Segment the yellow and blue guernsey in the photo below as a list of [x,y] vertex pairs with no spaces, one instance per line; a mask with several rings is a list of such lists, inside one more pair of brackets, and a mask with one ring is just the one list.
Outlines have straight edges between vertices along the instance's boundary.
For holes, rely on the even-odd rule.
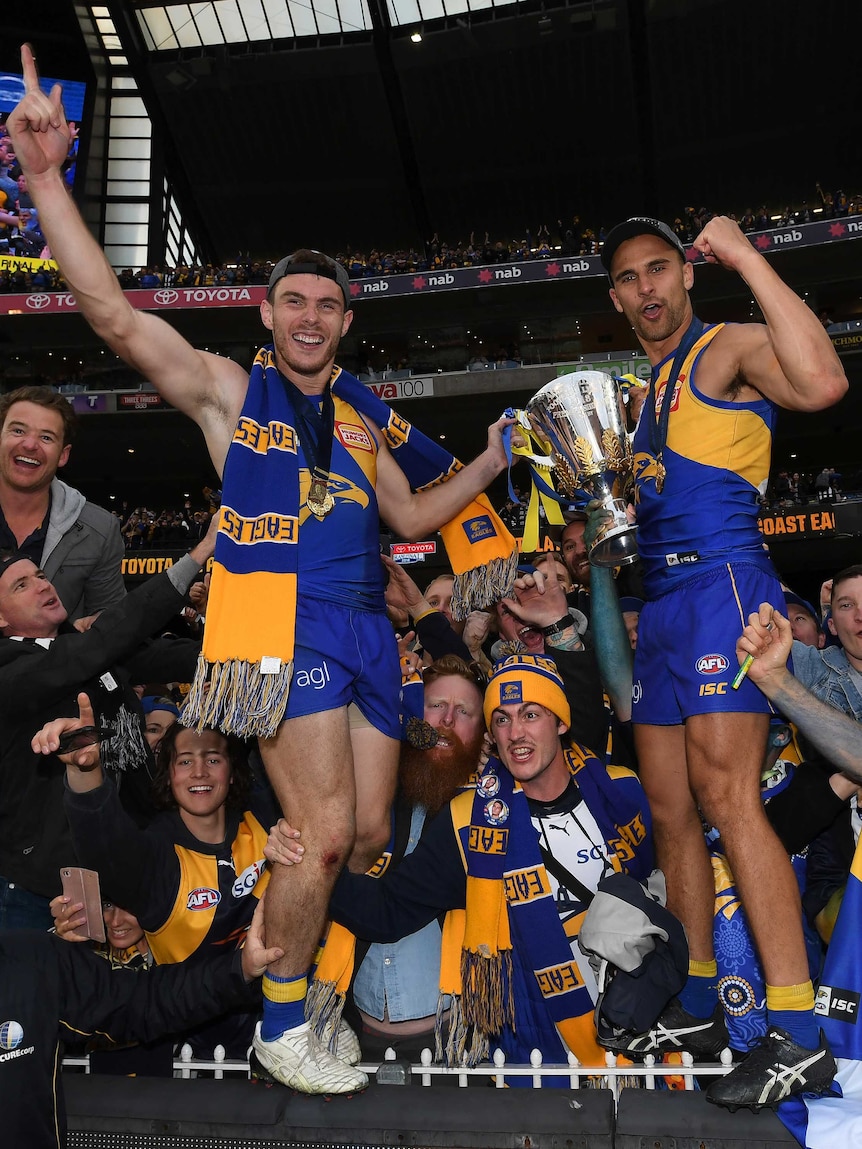
[[311,480],[308,460],[304,457],[301,439],[297,443],[299,460],[299,506],[298,563],[304,595],[355,609],[385,611],[383,569],[379,556],[379,523],[375,490],[378,448],[375,436],[368,424],[352,405],[334,393],[334,425],[328,489],[335,502],[334,510],[323,520],[314,516],[306,505]]
[[100,873],[103,893],[138,918],[157,964],[204,959],[242,946],[257,902],[268,884],[269,873],[263,851],[274,810],[266,795],[253,794],[245,810],[227,809],[224,841],[217,843],[203,842],[192,834],[176,809],[160,813],[146,830],[139,830],[122,807],[115,787],[109,781],[93,791],[79,794],[66,791],[65,806],[78,862]]
[[[683,361],[670,402],[667,437],[660,461],[656,457],[650,434],[651,403],[646,404],[633,439],[634,469],[640,557],[647,597],[653,600],[691,577],[732,558],[772,570],[757,523],[759,496],[766,492],[776,411],[775,404],[764,398],[751,402],[732,402],[710,398],[697,389],[696,375],[700,358],[725,324],[705,326]],[[673,353],[652,369],[656,421],[660,416],[674,357]],[[664,466],[663,483],[655,484]]]

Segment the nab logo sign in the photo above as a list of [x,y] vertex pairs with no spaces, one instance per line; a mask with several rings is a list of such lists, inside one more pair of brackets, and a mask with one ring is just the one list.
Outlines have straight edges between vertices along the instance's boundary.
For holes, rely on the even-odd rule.
[[695,668],[698,673],[702,675],[714,675],[722,673],[728,670],[729,666],[729,661],[722,654],[709,654],[700,657],[695,664]]
[[221,899],[221,895],[219,891],[211,888],[199,887],[189,893],[187,901],[187,909],[191,911],[209,910],[215,908],[219,903]]

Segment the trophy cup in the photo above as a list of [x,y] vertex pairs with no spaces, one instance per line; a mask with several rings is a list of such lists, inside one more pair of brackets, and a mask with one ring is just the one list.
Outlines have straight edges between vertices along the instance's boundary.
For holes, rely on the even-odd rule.
[[570,498],[583,493],[591,500],[599,500],[612,517],[596,538],[590,550],[590,562],[601,567],[616,567],[630,564],[637,557],[636,526],[627,521],[625,495],[632,478],[632,461],[631,447],[625,425],[625,410],[619,383],[604,372],[589,370],[560,376],[542,387],[526,406],[526,413],[534,433],[551,452],[553,476],[557,492]]

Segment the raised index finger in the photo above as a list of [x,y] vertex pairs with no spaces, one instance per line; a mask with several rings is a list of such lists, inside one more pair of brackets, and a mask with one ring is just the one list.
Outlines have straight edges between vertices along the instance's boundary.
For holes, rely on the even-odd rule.
[[21,46],[21,61],[25,92],[29,93],[40,90],[39,78],[34,54],[31,46],[27,42]]

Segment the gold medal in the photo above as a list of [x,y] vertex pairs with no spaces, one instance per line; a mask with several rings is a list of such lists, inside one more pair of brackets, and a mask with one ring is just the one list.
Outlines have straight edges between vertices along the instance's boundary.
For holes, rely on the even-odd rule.
[[661,493],[666,476],[666,469],[661,460],[661,456],[658,456],[655,461],[655,488],[657,493]]
[[332,510],[335,504],[333,496],[329,492],[324,481],[315,478],[312,483],[306,500],[306,504],[311,512],[321,520]]

